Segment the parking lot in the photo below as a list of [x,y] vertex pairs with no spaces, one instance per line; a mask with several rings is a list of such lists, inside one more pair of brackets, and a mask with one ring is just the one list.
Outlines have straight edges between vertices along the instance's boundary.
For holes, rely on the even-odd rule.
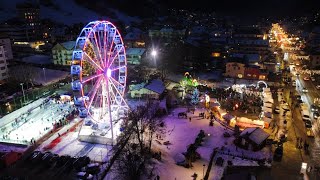
[[[1,173],[0,179],[10,179],[10,177],[25,179],[45,180],[50,179],[61,179],[65,180],[78,179],[87,179],[80,176],[85,176],[95,179],[96,175],[100,172],[100,167],[98,163],[90,163],[90,158],[86,156],[78,157],[72,157],[67,155],[61,156],[54,154],[50,152],[45,152],[35,151],[23,160],[16,164],[12,167],[5,170],[5,172]],[[78,172],[84,172],[80,175],[76,176]]]

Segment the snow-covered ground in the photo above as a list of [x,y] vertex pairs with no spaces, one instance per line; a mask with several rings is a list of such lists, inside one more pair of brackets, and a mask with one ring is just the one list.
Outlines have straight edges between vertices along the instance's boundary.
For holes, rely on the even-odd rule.
[[[53,129],[53,124],[64,118],[68,114],[73,110],[69,104],[59,104],[52,100],[51,100],[43,104],[40,108],[40,104],[37,104],[36,108],[28,113],[24,112],[24,114],[12,119],[10,124],[6,126],[6,130],[0,132],[0,141],[17,143],[20,144],[26,144],[30,143],[31,139],[36,140],[40,138],[45,134]],[[38,103],[37,101],[33,103]],[[12,113],[17,113],[16,111]],[[33,102],[31,105],[32,106]]]
[[[44,85],[52,83],[57,82],[62,79],[64,79],[71,73],[69,72],[63,71],[50,69],[37,67],[32,66],[28,66],[28,71],[33,74],[34,74],[32,78],[34,83],[38,84],[42,84]],[[21,66],[17,66],[15,67],[11,67],[11,70],[13,73],[17,73],[21,72]],[[18,76],[23,76],[23,74],[18,74]]]
[[21,62],[22,61],[27,63],[38,64],[49,64],[53,62],[51,57],[46,55],[33,55],[31,56],[30,56],[22,58]]
[[[153,143],[155,149],[162,152],[162,161],[157,163],[157,168],[155,174],[159,174],[161,179],[192,179],[191,175],[197,172],[198,178],[202,178],[204,164],[206,170],[209,162],[211,153],[215,147],[220,148],[224,146],[223,152],[229,152],[236,155],[240,155],[244,154],[246,157],[263,159],[264,158],[270,158],[270,152],[268,148],[264,148],[262,151],[254,152],[241,149],[236,147],[233,143],[234,137],[226,138],[222,136],[225,131],[232,133],[217,122],[214,122],[214,126],[209,126],[209,120],[198,117],[199,113],[204,111],[204,109],[196,109],[195,114],[188,113],[188,117],[192,117],[191,123],[188,119],[178,118],[177,115],[180,112],[185,112],[186,108],[176,108],[174,113],[165,118],[166,126],[166,133],[162,135],[163,140],[158,140],[162,143],[168,140],[172,145],[165,146],[155,142]],[[205,131],[206,136],[203,145],[196,150],[200,154],[202,158],[193,163],[193,167],[189,169],[176,165],[176,162],[184,159],[184,156],[180,153],[186,152],[188,145],[194,142],[195,139],[201,129]],[[234,165],[249,165],[258,166],[255,161],[237,158],[232,159],[232,156],[224,155],[216,155],[216,157],[221,157],[225,159],[225,163],[224,166],[226,166],[227,160],[232,160]],[[224,169],[225,168],[213,165],[210,174],[209,179],[220,179]]]

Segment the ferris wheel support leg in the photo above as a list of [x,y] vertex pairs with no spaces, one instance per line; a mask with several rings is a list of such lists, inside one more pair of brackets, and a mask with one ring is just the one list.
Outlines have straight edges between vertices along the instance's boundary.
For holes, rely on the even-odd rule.
[[111,143],[112,147],[114,143],[113,126],[111,111],[110,94],[109,84],[109,80],[106,81],[107,85],[107,88],[108,86],[107,91],[107,102],[108,104],[109,118],[111,130],[112,144]]

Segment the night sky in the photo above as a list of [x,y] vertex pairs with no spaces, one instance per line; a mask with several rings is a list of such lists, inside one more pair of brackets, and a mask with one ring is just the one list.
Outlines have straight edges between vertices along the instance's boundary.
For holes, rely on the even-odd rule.
[[171,7],[188,8],[192,8],[210,11],[215,11],[220,13],[224,13],[232,15],[270,15],[276,16],[297,15],[309,13],[314,10],[319,10],[320,4],[319,0],[258,0],[198,0],[194,1],[176,0],[164,0],[166,5]]

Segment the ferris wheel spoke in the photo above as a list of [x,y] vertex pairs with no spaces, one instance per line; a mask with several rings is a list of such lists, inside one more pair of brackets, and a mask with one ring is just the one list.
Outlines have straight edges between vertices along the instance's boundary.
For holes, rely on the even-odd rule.
[[119,67],[112,69],[111,70],[111,71],[115,71],[118,70],[122,68],[126,68],[126,66],[119,66]]
[[[100,50],[101,47],[99,47],[100,45],[97,40],[96,33],[92,33],[94,34],[94,39],[98,53],[98,55],[100,58],[101,59],[98,58],[99,61],[101,66],[104,67],[104,64],[102,60],[101,54],[102,52]],[[99,31],[97,32],[98,34],[98,38],[99,36]],[[99,41],[100,43],[100,39],[99,37]]]
[[90,97],[89,101],[88,108],[90,108],[94,98],[97,92],[99,86],[102,79],[102,77],[99,77],[99,78],[93,88],[93,91]]
[[118,85],[119,85],[123,87],[124,87],[124,85],[120,83],[112,77],[110,77],[111,80]]
[[104,39],[103,44],[104,42],[103,46],[104,54],[104,60],[103,58],[104,62],[104,67],[107,67],[107,61],[106,63],[107,56],[106,58],[107,52],[106,53],[107,49],[106,49],[108,42],[107,41],[107,37],[106,28],[107,24],[104,24]]
[[85,57],[88,57],[87,63],[88,62],[96,68],[102,71],[104,70],[89,56],[86,52],[82,53],[87,56]]
[[118,89],[112,81],[113,81],[111,77],[111,81],[109,81],[113,86],[116,91],[120,96],[121,97],[121,101],[124,102],[127,106],[127,104],[124,99],[122,95],[124,94],[122,93],[120,93]]
[[[110,64],[109,62],[111,53],[112,47],[114,43],[115,35],[116,37],[116,32],[115,32],[113,37],[112,40],[112,41],[109,48],[108,57],[108,63],[107,64],[109,68]],[[115,49],[115,48],[114,47],[114,49]]]
[[82,84],[87,83],[87,82],[99,77],[103,75],[101,72],[100,74],[96,74],[98,75],[91,76],[82,81]]
[[112,59],[111,61],[112,62],[108,64],[108,67],[110,67],[113,63],[116,58],[117,57],[118,57],[120,52],[123,48],[124,46],[121,47],[121,48]]

